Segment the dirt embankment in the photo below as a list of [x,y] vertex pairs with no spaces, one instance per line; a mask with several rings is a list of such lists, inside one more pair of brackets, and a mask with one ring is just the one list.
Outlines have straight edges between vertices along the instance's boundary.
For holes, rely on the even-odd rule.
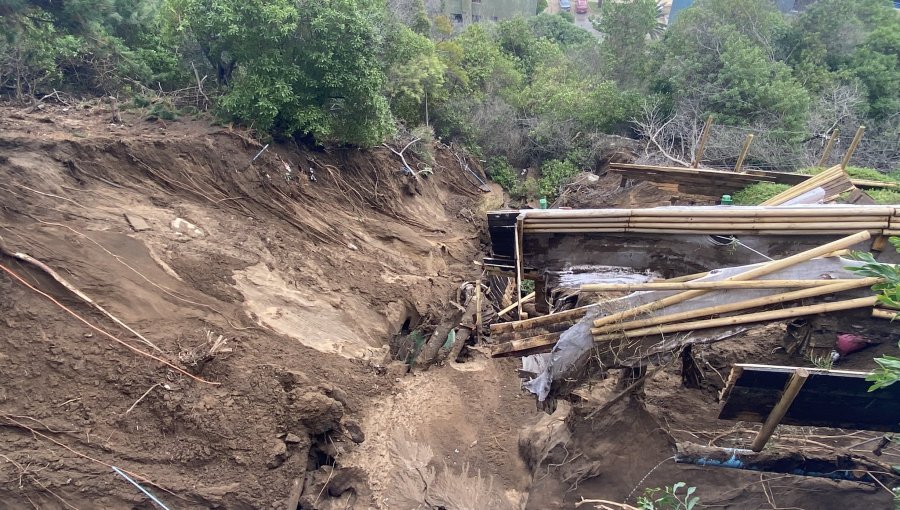
[[[478,274],[480,195],[447,147],[434,148],[433,176],[417,179],[404,175],[399,160],[386,149],[315,151],[273,144],[249,165],[262,146],[245,133],[200,122],[151,123],[126,115],[124,125],[108,125],[108,111],[57,108],[31,114],[5,107],[0,114],[0,237],[7,252],[34,256],[160,349],[154,350],[27,262],[0,255],[0,263],[15,274],[0,273],[0,508],[152,508],[150,501],[111,469],[120,467],[173,508],[284,508],[294,480],[300,480],[301,508],[370,508],[384,492],[371,472],[388,453],[394,430],[416,440],[432,441],[434,459],[513,481],[518,474],[514,433],[495,423],[502,413],[534,413],[531,402],[501,399],[495,388],[517,393],[514,371],[483,370],[475,377],[445,368],[442,387],[418,385],[419,376],[402,379],[384,368],[388,341],[400,330],[438,321],[459,284]],[[480,398],[488,415],[459,430],[444,422],[448,411],[463,412],[462,397]],[[409,393],[428,398],[429,414],[414,410],[423,404]],[[478,437],[478,427],[498,429],[493,438]],[[225,342],[212,357],[208,352],[220,335]]]

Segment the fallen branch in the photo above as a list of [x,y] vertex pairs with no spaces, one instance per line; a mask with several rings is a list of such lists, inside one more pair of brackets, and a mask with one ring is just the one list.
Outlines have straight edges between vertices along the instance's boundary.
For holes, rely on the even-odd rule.
[[166,360],[139,349],[118,338],[102,329],[92,324],[71,310],[51,296],[34,287],[27,282],[20,276],[0,263],[0,269],[6,272],[23,285],[51,301],[67,313],[86,325],[90,328],[135,352],[159,362],[180,373],[199,382],[214,385],[220,385],[221,383],[209,381],[195,376]]
[[42,262],[24,253],[18,252],[12,254],[0,247],[0,253],[7,255],[30,264],[36,267],[44,272],[68,290],[87,303],[105,315],[113,321],[134,335],[145,344],[158,352],[163,352],[160,348],[123,322],[94,301],[73,285],[63,278],[51,268]]
[[408,171],[413,177],[417,179],[420,174],[426,173],[430,173],[433,171],[429,168],[418,171],[412,169],[405,158],[404,153],[410,146],[417,142],[421,140],[421,138],[417,137],[411,141],[401,150],[399,152],[386,143],[381,144],[399,157],[400,157],[406,171]]

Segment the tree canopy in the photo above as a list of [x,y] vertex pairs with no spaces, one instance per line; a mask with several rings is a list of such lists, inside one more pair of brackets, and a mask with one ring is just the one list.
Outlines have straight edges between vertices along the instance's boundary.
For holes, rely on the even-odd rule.
[[[698,0],[668,28],[661,24],[660,9],[654,0],[606,2],[593,22],[601,37],[580,28],[563,15],[545,14],[459,27],[424,0],[268,0],[71,0],[0,0],[4,37],[0,38],[0,95],[16,100],[34,100],[56,90],[75,94],[131,97],[152,91],[178,91],[204,84],[203,94],[218,115],[263,132],[309,137],[320,142],[374,146],[393,134],[399,124],[410,130],[427,122],[438,136],[463,142],[488,157],[502,157],[515,166],[540,166],[547,161],[565,161],[582,168],[596,167],[600,135],[607,133],[631,136],[653,134],[653,142],[668,159],[689,160],[698,125],[713,114],[717,125],[763,133],[750,158],[772,166],[798,166],[804,162],[806,146],[837,128],[847,133],[863,122],[885,139],[900,138],[900,19],[888,0],[818,0],[795,16],[781,14],[770,0]],[[897,144],[859,150],[877,165],[896,165],[900,149]],[[712,139],[708,152],[714,155],[716,145],[741,143]]]

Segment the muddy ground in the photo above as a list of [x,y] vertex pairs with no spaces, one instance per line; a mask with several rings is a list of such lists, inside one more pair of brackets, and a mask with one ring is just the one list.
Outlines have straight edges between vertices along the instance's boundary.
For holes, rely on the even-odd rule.
[[[0,508],[151,509],[153,504],[112,469],[120,468],[174,509],[285,509],[293,488],[303,509],[361,508],[571,508],[581,497],[633,502],[643,489],[687,481],[711,508],[887,508],[891,499],[883,489],[854,484],[683,467],[669,461],[673,439],[715,440],[720,445],[746,440],[745,425],[716,422],[718,382],[696,390],[684,390],[676,364],[654,375],[642,399],[627,399],[602,416],[583,418],[614,391],[611,379],[597,382],[589,398],[546,416],[520,388],[514,360],[490,360],[473,349],[465,362],[408,374],[390,359],[389,346],[400,330],[428,329],[446,315],[459,285],[480,275],[484,211],[503,202],[498,193],[481,194],[447,146],[436,144],[428,155],[410,155],[414,165],[434,167],[431,177],[410,178],[390,150],[313,149],[275,142],[251,165],[250,161],[265,145],[246,132],[200,119],[149,123],[136,112],[125,112],[123,124],[109,124],[110,113],[99,103],[80,107],[0,108],[0,235],[5,251],[33,256],[142,336],[141,340],[28,262],[3,254],[0,278]],[[702,349],[706,379],[726,376],[730,362],[769,362],[779,332],[764,331]],[[663,188],[586,194],[651,206],[671,200]],[[785,445],[798,438],[848,446],[876,435],[795,431],[782,437]],[[612,187],[612,182],[591,180],[589,186]],[[549,456],[533,453],[543,443]]]

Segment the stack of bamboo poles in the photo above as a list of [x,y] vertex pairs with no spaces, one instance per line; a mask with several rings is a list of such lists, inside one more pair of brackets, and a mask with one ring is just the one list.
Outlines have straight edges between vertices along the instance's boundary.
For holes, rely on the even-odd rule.
[[[594,305],[574,309],[534,318],[513,322],[494,324],[490,326],[491,342],[499,342],[494,348],[492,353],[493,357],[516,356],[521,356],[548,351],[559,339],[563,333],[583,318]],[[534,345],[535,349],[528,349],[528,345]]]
[[[585,285],[581,290],[684,290],[679,293],[633,308],[601,317],[593,321],[591,333],[595,342],[608,342],[621,339],[656,337],[668,334],[757,323],[874,306],[878,300],[875,296],[808,305],[796,305],[799,300],[820,297],[872,286],[880,281],[877,277],[842,280],[759,280],[763,277],[818,257],[828,256],[870,239],[870,235],[866,230],[798,254],[757,266],[723,280],[710,282],[674,281],[625,285]],[[492,338],[504,342],[494,347],[493,357],[520,356],[549,351],[563,332],[583,317],[591,306],[524,321],[491,326]],[[712,292],[738,288],[763,288],[794,289],[748,300],[716,306],[706,306],[671,314],[648,315]],[[751,311],[775,305],[782,307],[774,310]],[[692,275],[684,279],[694,277],[699,278],[704,275]]]
[[522,212],[524,234],[566,233],[616,233],[701,234],[813,235],[848,234],[865,230],[875,235],[890,234],[891,228],[900,228],[900,207],[888,206],[837,205],[831,206],[733,207],[671,207],[644,209],[529,210]]
[[[811,287],[728,304],[705,307],[678,313],[639,319],[640,315],[658,311],[719,289],[714,286],[710,288],[692,289],[640,306],[621,312],[605,316],[594,321],[591,332],[597,342],[607,341],[622,338],[636,338],[785,319],[795,317],[874,306],[878,300],[876,296],[802,306],[794,306],[768,311],[745,313],[750,310],[777,304],[791,303],[801,299],[823,296],[871,286],[880,282],[878,278],[862,278],[842,281],[828,280],[816,280]],[[772,261],[735,275],[719,282],[709,282],[720,285],[723,290],[734,283],[757,283],[759,278],[837,250],[845,249],[870,238],[869,233],[864,231],[856,234],[784,259]],[[734,313],[726,318],[720,315]]]
[[843,193],[853,190],[854,186],[850,178],[841,165],[837,165],[818,174],[803,182],[792,187],[762,203],[763,206],[769,206],[780,205],[820,187],[824,192],[824,202],[831,202],[837,199]]

